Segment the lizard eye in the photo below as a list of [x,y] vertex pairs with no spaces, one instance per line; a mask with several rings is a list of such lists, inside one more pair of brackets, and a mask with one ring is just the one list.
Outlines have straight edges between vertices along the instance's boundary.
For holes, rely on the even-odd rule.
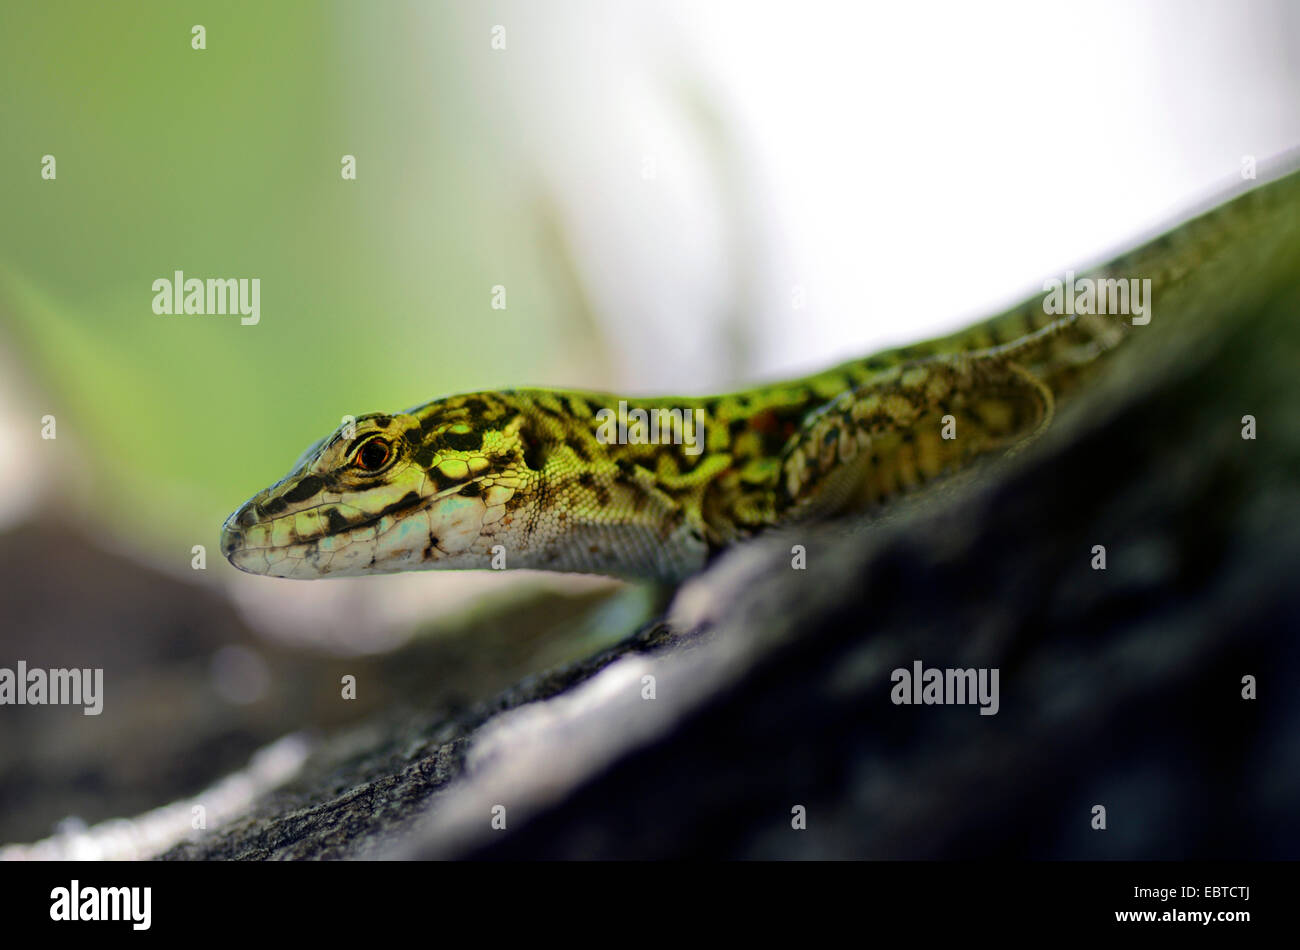
[[364,471],[375,472],[382,468],[389,460],[392,454],[391,444],[383,438],[374,438],[364,443],[356,453],[354,463]]

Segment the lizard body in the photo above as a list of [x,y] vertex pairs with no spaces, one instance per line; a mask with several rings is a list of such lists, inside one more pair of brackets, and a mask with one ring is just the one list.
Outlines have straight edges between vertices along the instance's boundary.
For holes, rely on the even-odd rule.
[[[481,392],[438,399],[402,413],[365,415],[310,448],[284,479],[254,496],[225,522],[221,550],[241,571],[305,579],[444,568],[532,568],[678,580],[701,568],[712,553],[769,528],[870,509],[986,455],[1021,444],[1049,425],[1056,404],[1076,392],[1126,337],[1155,327],[1134,327],[1125,316],[1052,314],[1040,294],[1006,312],[951,335],[858,359],[805,378],[718,396],[635,398],[579,391],[526,389]],[[1300,174],[1292,174],[1233,199],[1086,274],[1093,279],[1150,278],[1156,324],[1178,316],[1159,312],[1159,296],[1227,248],[1284,217],[1293,222],[1300,202]],[[610,440],[606,421],[627,407],[665,415],[678,443]]]

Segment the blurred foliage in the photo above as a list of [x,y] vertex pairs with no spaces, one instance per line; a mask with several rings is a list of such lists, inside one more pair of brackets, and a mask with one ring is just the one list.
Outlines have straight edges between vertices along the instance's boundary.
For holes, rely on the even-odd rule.
[[[8,225],[0,236],[0,345],[15,347],[65,436],[83,444],[93,465],[93,513],[141,542],[180,537],[214,542],[220,522],[244,498],[283,475],[298,453],[349,413],[401,409],[448,392],[539,380],[567,360],[556,324],[570,308],[572,282],[556,281],[536,180],[511,165],[528,157],[495,141],[500,119],[474,102],[475,76],[491,55],[485,26],[449,4],[189,3],[153,2],[4,4],[0,19],[3,209]],[[261,324],[242,327],[237,316],[154,315],[152,282],[180,268],[188,277],[261,278]],[[357,157],[358,181],[342,181],[339,162],[346,153]],[[491,287],[508,285],[509,309],[490,309]],[[44,154],[56,156],[57,180],[41,180]],[[206,26],[206,50],[191,49],[192,25]]]

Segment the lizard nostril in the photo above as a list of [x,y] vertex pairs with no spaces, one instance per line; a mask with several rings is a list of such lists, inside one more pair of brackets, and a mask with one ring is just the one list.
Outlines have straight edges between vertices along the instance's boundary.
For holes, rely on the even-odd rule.
[[243,536],[241,531],[227,523],[222,532],[220,544],[221,550],[224,555],[228,557],[243,544]]

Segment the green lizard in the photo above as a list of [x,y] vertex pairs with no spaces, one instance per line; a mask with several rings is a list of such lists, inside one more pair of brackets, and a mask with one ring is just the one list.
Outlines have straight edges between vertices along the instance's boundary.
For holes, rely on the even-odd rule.
[[[720,396],[635,399],[588,392],[530,389],[479,392],[439,399],[401,413],[364,415],[310,447],[284,479],[254,496],[225,522],[221,550],[236,567],[250,573],[299,578],[350,576],[413,570],[506,567],[596,573],[677,581],[702,567],[713,553],[768,528],[868,510],[990,453],[1016,447],[1045,429],[1058,402],[1072,394],[1124,338],[1178,318],[1160,311],[1160,295],[1237,241],[1250,241],[1281,220],[1294,222],[1300,202],[1300,174],[1294,173],[1235,198],[1086,274],[1089,279],[1150,279],[1150,326],[1136,326],[1122,314],[1062,314],[1041,295],[955,334],[853,361],[812,376]],[[621,403],[650,412],[677,410],[671,426],[679,444],[611,440],[604,421]],[[678,423],[699,418],[700,432]]]

